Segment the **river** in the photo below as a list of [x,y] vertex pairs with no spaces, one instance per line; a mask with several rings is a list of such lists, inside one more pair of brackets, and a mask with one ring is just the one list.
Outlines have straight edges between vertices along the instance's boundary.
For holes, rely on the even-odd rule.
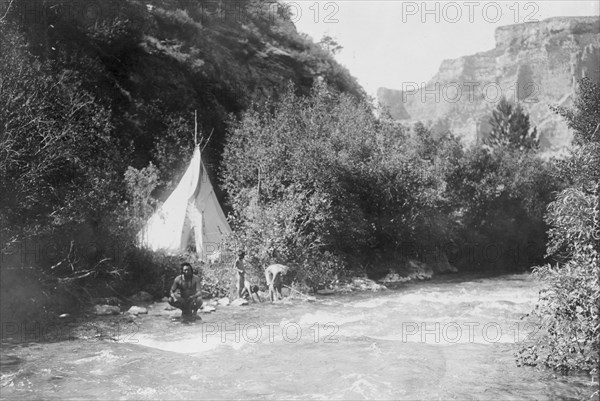
[[[509,275],[493,278],[445,277],[441,279],[404,285],[396,289],[375,293],[321,296],[314,302],[263,303],[241,307],[220,307],[216,313],[202,315],[202,322],[183,324],[163,316],[146,316],[114,328],[114,332],[84,339],[58,338],[53,342],[3,343],[2,353],[5,363],[2,368],[1,395],[3,399],[229,399],[375,399],[438,400],[587,400],[598,387],[586,376],[555,376],[552,372],[515,366],[514,353],[520,341],[530,341],[536,334],[534,326],[520,318],[532,309],[539,288],[529,275]],[[90,332],[100,331],[90,323]]]

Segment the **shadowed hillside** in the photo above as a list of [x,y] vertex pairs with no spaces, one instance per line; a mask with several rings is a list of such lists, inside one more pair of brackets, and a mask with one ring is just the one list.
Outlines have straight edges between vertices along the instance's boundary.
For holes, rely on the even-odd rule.
[[193,142],[193,111],[198,110],[199,130],[206,135],[214,132],[206,153],[211,170],[215,170],[222,147],[226,122],[230,113],[237,115],[251,104],[277,95],[282,87],[293,81],[300,93],[307,93],[316,78],[320,77],[337,90],[363,98],[364,92],[347,70],[339,65],[330,53],[296,31],[285,6],[273,2],[255,1],[238,1],[231,3],[208,1],[46,1],[16,0],[7,16],[25,32],[33,52],[43,60],[52,60],[58,68],[77,71],[81,75],[87,89],[113,111],[112,119],[116,134],[130,153],[130,160],[134,167],[145,166],[150,159],[164,172],[183,168],[177,161],[161,159],[161,155],[172,153],[163,149],[178,143],[183,152],[182,159],[187,160],[191,154]]

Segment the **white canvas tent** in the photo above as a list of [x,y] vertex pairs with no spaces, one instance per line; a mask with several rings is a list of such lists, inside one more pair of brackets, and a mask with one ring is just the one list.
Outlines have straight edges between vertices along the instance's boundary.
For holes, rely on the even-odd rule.
[[[201,159],[200,148],[196,146],[190,165],[175,189],[165,202],[152,216],[138,234],[138,240],[140,244],[153,250],[162,250],[168,253],[175,253],[185,251],[190,242],[195,243],[196,251],[202,260],[213,260],[219,257],[226,238],[231,232],[230,227],[216,197],[205,167]],[[193,234],[194,241],[191,240]]]

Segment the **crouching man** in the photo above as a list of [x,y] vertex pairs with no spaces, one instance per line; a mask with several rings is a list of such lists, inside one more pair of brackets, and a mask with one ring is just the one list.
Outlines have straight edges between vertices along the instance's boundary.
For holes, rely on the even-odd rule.
[[169,304],[172,306],[182,310],[182,319],[195,318],[197,311],[202,305],[202,300],[201,281],[199,276],[193,274],[192,266],[188,263],[183,263],[181,266],[181,274],[175,278],[170,291]]
[[288,273],[289,267],[284,265],[278,264],[274,264],[269,266],[265,270],[265,277],[267,285],[269,289],[269,297],[271,302],[282,299],[282,287],[283,285],[282,276]]

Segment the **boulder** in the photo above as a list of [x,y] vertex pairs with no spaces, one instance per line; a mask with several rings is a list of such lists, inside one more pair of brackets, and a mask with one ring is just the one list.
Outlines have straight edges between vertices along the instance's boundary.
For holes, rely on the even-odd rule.
[[438,273],[455,273],[459,271],[456,268],[450,264],[445,253],[438,254],[434,257],[430,257],[426,259],[427,264],[432,268],[433,272]]
[[248,305],[248,301],[247,300],[242,298],[239,298],[231,302],[231,306],[237,306]]
[[[131,323],[135,322],[135,320],[134,315],[132,315],[126,314],[128,315],[123,315],[122,321],[126,323]],[[136,314],[135,316],[137,316]]]
[[145,291],[141,291],[136,294],[130,297],[131,302],[135,304],[146,303],[151,303],[153,300],[153,296]]
[[209,305],[215,307],[219,305],[219,301],[216,299],[212,299],[204,302],[204,305]]
[[205,305],[199,310],[204,313],[208,313],[216,311],[216,307],[209,305]]
[[406,282],[411,280],[411,278],[409,277],[400,276],[399,274],[391,270],[381,281],[381,282],[386,283],[401,283]]
[[219,298],[218,303],[219,305],[226,306],[230,304],[231,303],[229,298],[227,297],[225,297],[220,299]]
[[94,308],[94,314],[99,315],[115,315],[120,314],[120,309],[118,306],[110,305],[95,305]]
[[433,275],[433,271],[431,267],[426,264],[419,261],[413,260],[409,260],[408,265],[411,271],[409,275],[410,279],[425,280],[430,279]]
[[144,307],[134,306],[132,306],[127,312],[130,314],[135,315],[142,314],[146,314],[148,313],[148,309]]
[[382,291],[388,289],[383,285],[379,284],[372,280],[367,278],[354,278],[350,286],[350,290],[359,290],[366,291],[364,290],[377,291]]

